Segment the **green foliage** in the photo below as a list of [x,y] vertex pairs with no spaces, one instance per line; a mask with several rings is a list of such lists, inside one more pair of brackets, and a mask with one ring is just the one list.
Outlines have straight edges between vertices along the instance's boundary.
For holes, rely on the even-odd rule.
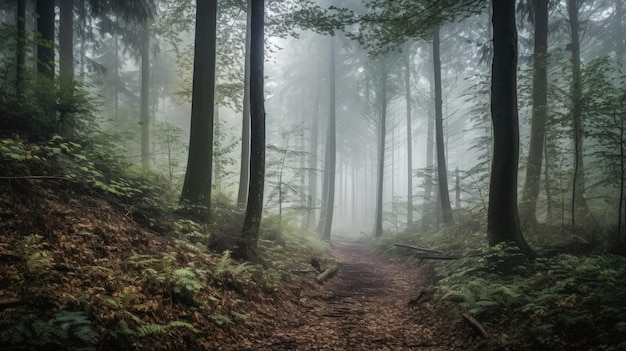
[[[477,263],[457,262],[440,267],[439,274],[446,277],[440,280],[436,296],[440,300],[452,302],[462,309],[472,314],[488,326],[506,323],[514,333],[507,343],[514,344],[522,340],[533,349],[548,350],[557,348],[561,339],[580,345],[615,345],[626,342],[621,326],[626,320],[626,309],[623,302],[626,297],[623,287],[626,282],[626,260],[622,257],[606,255],[602,256],[583,256],[562,255],[547,259],[538,259],[533,263],[525,263],[522,275],[502,276],[486,268],[475,268]],[[493,343],[503,343],[501,338]]]
[[127,266],[132,269],[138,270],[142,280],[150,287],[156,291],[161,291],[164,295],[182,303],[190,305],[196,305],[195,296],[205,284],[208,273],[207,271],[195,268],[193,263],[189,263],[187,267],[179,268],[175,268],[176,257],[175,253],[158,256],[146,255],[134,255],[128,258],[126,262]]
[[56,312],[47,320],[42,320],[40,312],[26,307],[4,309],[0,316],[0,343],[6,346],[23,346],[28,345],[40,348],[55,348],[65,350],[73,349],[78,346],[83,347],[87,346],[100,335],[92,327],[92,322],[82,311],[71,311],[63,309]]

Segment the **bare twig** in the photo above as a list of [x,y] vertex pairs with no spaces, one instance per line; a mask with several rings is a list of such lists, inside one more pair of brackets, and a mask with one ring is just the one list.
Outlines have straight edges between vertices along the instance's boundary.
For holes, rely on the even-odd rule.
[[476,332],[480,334],[481,337],[485,339],[489,339],[490,337],[489,333],[486,330],[482,324],[477,320],[466,313],[463,313],[462,316],[465,321],[470,324],[470,325]]

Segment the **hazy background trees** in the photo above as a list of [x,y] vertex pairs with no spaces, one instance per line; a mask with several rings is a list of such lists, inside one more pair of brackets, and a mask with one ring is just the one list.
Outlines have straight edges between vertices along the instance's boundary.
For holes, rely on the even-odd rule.
[[[501,93],[504,80],[492,76],[493,38],[500,34],[491,24],[492,5],[487,1],[461,1],[450,4],[408,1],[344,1],[332,10],[326,2],[275,0],[264,3],[264,51],[262,97],[267,117],[263,123],[267,140],[254,146],[256,151],[267,150],[265,166],[258,165],[255,172],[268,171],[252,193],[250,166],[261,157],[250,152],[251,68],[248,70],[251,36],[251,1],[225,1],[215,8],[215,33],[196,30],[196,3],[190,0],[149,2],[66,0],[2,2],[0,10],[4,23],[2,30],[3,123],[7,130],[29,130],[34,135],[73,134],[120,148],[137,171],[156,174],[168,180],[172,192],[188,200],[199,196],[207,209],[218,200],[245,209],[251,196],[267,206],[267,216],[275,212],[329,238],[334,233],[373,233],[378,236],[391,231],[428,231],[452,223],[472,223],[486,229],[488,208],[503,209],[492,196],[513,201],[520,197],[520,230],[535,246],[546,241],[538,233],[545,229],[563,239],[576,235],[587,241],[623,237],[624,212],[620,66],[624,61],[624,39],[618,34],[624,26],[625,16],[622,1],[526,1],[513,3],[516,28],[518,53],[517,89],[510,93],[517,95],[519,119],[508,121],[519,128],[519,148],[511,143],[503,158],[512,162],[506,194],[488,188],[491,181],[505,179],[491,176],[492,152],[501,151],[497,128],[492,130],[490,92]],[[205,92],[193,84],[197,60],[214,70],[214,83],[204,77]],[[72,118],[82,99],[97,101],[92,120]],[[211,39],[215,39],[214,64],[193,51]],[[201,119],[208,123],[197,136],[195,130],[198,103],[205,104]],[[189,190],[184,181],[197,175],[203,189]],[[506,227],[517,233],[513,211]],[[193,140],[202,142],[201,153],[191,158],[196,149]],[[198,172],[184,166],[204,165]],[[516,203],[505,206],[516,212]]]

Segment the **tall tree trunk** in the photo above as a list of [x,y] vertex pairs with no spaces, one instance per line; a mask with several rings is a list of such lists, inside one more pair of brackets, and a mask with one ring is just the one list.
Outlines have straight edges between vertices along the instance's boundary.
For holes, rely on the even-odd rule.
[[116,17],[116,26],[113,39],[114,41],[114,53],[115,57],[114,64],[114,96],[115,120],[117,121],[119,118],[119,87],[120,81],[119,74],[120,70],[119,49],[119,37],[118,33],[119,29],[119,23]]
[[623,34],[624,30],[624,6],[623,1],[616,1],[615,6],[616,6],[615,11],[614,34],[615,32],[615,46],[614,48],[618,62],[624,64],[626,57],[624,57],[624,52],[626,45],[626,41]]
[[387,70],[386,63],[384,58],[380,58],[379,66],[380,90],[379,101],[381,105],[379,125],[377,167],[376,206],[374,230],[374,237],[381,237],[383,230],[383,205],[384,175],[385,155],[386,133],[386,120],[387,98]]
[[443,126],[442,98],[441,75],[440,44],[439,27],[435,27],[433,31],[433,52],[434,72],[435,94],[435,128],[437,156],[437,167],[439,190],[440,200],[442,208],[443,223],[448,224],[454,223],[448,188],[447,171],[445,153]]
[[515,0],[499,0],[493,2],[493,12],[492,16],[494,53],[492,67],[491,98],[491,107],[494,141],[490,183],[488,218],[488,237],[489,245],[493,246],[502,242],[511,242],[518,246],[522,251],[528,253],[532,251],[524,239],[520,228],[517,201],[517,185],[519,149],[519,134],[516,73],[517,67],[517,32],[515,20]]
[[327,192],[324,213],[324,224],[322,236],[322,240],[330,240],[334,208],[336,164],[336,109],[335,66],[335,39],[333,35],[330,39],[330,64],[329,81],[330,85],[329,108],[329,114],[327,146],[327,152],[325,156],[329,158],[326,162],[327,168],[325,170],[328,176]]
[[328,129],[326,129],[326,140],[324,150],[324,166],[323,168],[321,198],[320,214],[317,226],[316,231],[321,237],[323,234],[323,229],[325,224],[326,208],[328,193],[327,189],[328,189],[330,179],[330,175],[328,171],[329,167],[328,162],[330,158],[329,154],[330,150],[328,146],[329,143],[328,138]]
[[320,84],[318,80],[315,89],[315,94],[312,117],[311,120],[310,134],[309,157],[308,184],[307,209],[306,227],[311,230],[315,230],[316,211],[315,209],[317,201],[318,160],[318,149],[319,117],[319,106]]
[[571,213],[573,231],[576,225],[576,218],[581,217],[585,218],[588,214],[585,201],[583,196],[585,192],[585,176],[583,156],[583,136],[582,113],[581,61],[580,56],[580,44],[578,12],[578,0],[568,0],[567,4],[570,26],[571,37],[572,65],[572,74],[571,91],[572,107],[571,111],[573,130],[574,154],[574,171],[572,189],[572,206]]
[[74,32],[73,23],[73,14],[74,0],[61,0],[60,5],[59,43],[59,67],[60,71],[61,87],[70,87],[72,83],[74,74],[74,59],[73,48],[74,40],[73,36]]
[[[433,116],[431,114],[432,111],[430,107],[426,117],[427,119],[427,129],[426,152],[426,169],[424,179],[424,195],[422,221],[422,231],[427,232],[432,225],[437,223],[437,217],[433,217],[436,211],[438,201],[435,204],[431,203],[433,190],[434,146],[435,125]],[[430,101],[434,101],[434,85],[432,75],[429,80],[430,86],[430,93],[432,100]]]
[[407,49],[406,64],[405,84],[406,106],[406,120],[407,154],[407,228],[412,227],[413,217],[413,188],[412,157],[412,121],[411,108],[412,110],[411,101],[410,76],[411,58]]
[[247,0],[247,14],[245,58],[244,77],[244,93],[243,104],[242,127],[242,141],[240,162],[239,187],[237,201],[237,206],[242,209],[246,207],[246,202],[248,194],[250,175],[250,88],[250,54],[251,32],[251,14],[252,0]]
[[549,153],[549,147],[547,133],[544,139],[544,187],[546,195],[546,223],[551,224],[554,220],[554,211],[552,189],[552,179],[549,166],[550,166]]
[[461,210],[461,195],[460,176],[460,171],[458,167],[456,167],[455,172],[455,178],[456,184],[455,182],[456,201],[455,206],[457,210]]
[[23,88],[25,63],[26,35],[25,16],[26,18],[26,0],[17,0],[17,11],[16,16],[17,20],[16,65],[16,72],[15,89],[17,98],[20,100],[23,92]]
[[241,239],[239,243],[239,254],[243,259],[258,260],[258,243],[263,205],[263,198],[265,167],[265,119],[264,96],[264,0],[256,0],[252,2],[251,15],[250,72],[250,99],[251,121],[251,133],[250,144],[251,148],[250,167],[250,183],[245,215],[243,223]]
[[37,48],[37,72],[51,80],[54,80],[55,72],[54,40],[55,32],[54,22],[55,18],[54,5],[54,1],[48,0],[36,0],[37,26],[37,31],[41,37]]
[[150,145],[150,113],[149,109],[150,91],[150,33],[147,22],[146,24],[145,22],[142,34],[141,51],[141,99],[140,109],[141,141],[141,159],[142,165],[145,169],[149,169],[151,164]]
[[547,62],[548,28],[548,0],[537,0],[535,11],[535,32],[533,72],[533,107],[531,121],[531,131],[530,142],[525,181],[522,199],[520,205],[520,216],[522,221],[532,225],[537,223],[536,214],[536,207],[539,190],[547,116]]
[[196,206],[202,206],[206,208],[205,216],[209,217],[211,213],[211,199],[213,143],[213,121],[214,113],[216,34],[217,1],[197,1],[196,6],[196,26],[195,39],[191,118],[189,152],[185,177],[181,198],[181,203]]

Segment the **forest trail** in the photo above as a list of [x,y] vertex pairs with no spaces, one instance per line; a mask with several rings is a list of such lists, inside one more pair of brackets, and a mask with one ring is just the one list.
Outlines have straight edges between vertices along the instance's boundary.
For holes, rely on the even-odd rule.
[[257,332],[242,344],[236,345],[241,349],[262,350],[467,350],[471,334],[458,318],[446,315],[445,311],[428,304],[414,301],[428,288],[429,283],[423,271],[399,262],[393,261],[376,256],[362,242],[344,239],[332,241],[332,253],[339,261],[339,273],[323,285],[314,286],[301,292],[298,300],[275,305],[276,311],[268,311],[262,332]]

